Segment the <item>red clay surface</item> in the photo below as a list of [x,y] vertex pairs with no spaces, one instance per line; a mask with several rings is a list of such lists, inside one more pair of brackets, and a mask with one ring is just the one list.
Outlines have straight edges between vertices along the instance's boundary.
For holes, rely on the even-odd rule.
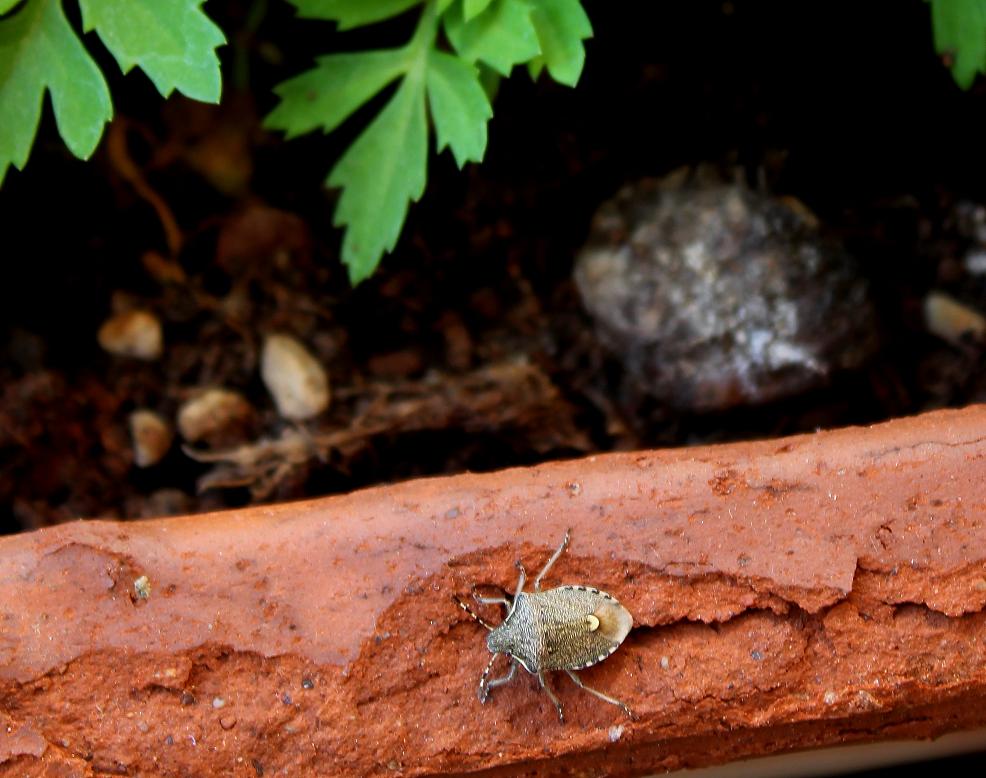
[[[754,443],[606,456],[487,474],[421,480],[322,500],[160,521],[74,523],[0,540],[0,775],[450,775],[633,775],[818,745],[937,734],[986,722],[986,406],[877,425]],[[562,674],[550,679],[567,712],[560,725],[550,701],[526,672],[479,705],[475,686],[488,658],[482,629],[455,605],[453,595],[468,597],[472,583],[512,590],[519,556],[536,573],[568,528],[573,541],[544,584],[585,583],[610,591],[634,614],[635,628],[612,658],[581,673],[585,682],[630,704],[636,719],[580,691]],[[147,576],[150,597],[137,597],[133,582]]]

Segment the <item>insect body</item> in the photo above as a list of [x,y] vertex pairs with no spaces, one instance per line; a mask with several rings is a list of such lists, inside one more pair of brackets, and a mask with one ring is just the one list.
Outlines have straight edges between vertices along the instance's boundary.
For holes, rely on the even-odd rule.
[[[584,684],[574,672],[601,662],[619,647],[632,627],[632,616],[614,597],[598,589],[582,585],[566,585],[542,592],[539,587],[543,578],[568,545],[570,535],[567,531],[561,544],[535,579],[533,592],[523,592],[526,576],[522,562],[517,562],[520,575],[514,599],[473,596],[479,603],[504,605],[508,612],[502,623],[494,627],[482,620],[463,601],[456,599],[460,606],[488,630],[487,647],[494,654],[479,680],[478,698],[484,703],[492,689],[513,680],[518,665],[536,676],[557,709],[559,720],[564,721],[562,705],[546,683],[544,671],[564,670],[580,688],[611,704],[619,706],[630,716],[630,710],[624,703]],[[500,653],[512,661],[507,676],[490,680],[489,675]]]

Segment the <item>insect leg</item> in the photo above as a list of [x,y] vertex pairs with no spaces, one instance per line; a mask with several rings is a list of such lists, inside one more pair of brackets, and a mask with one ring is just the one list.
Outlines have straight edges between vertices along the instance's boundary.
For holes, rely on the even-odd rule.
[[484,597],[478,594],[477,594],[475,590],[472,593],[474,600],[481,604],[487,605],[492,604],[498,604],[506,606],[509,610],[511,606],[511,602],[504,597]]
[[526,571],[521,560],[516,560],[515,565],[519,572],[519,578],[516,590],[515,597],[522,592],[526,581]]
[[520,595],[523,591],[526,580],[526,572],[521,560],[517,560],[515,565],[519,571],[519,578],[513,602],[510,606],[509,605],[507,618],[509,618],[515,608]]
[[453,596],[453,598],[458,605],[476,621],[491,632],[494,628],[480,617],[464,602],[457,597]]
[[[481,679],[480,683],[479,698],[482,703],[485,703],[492,689],[510,682],[514,677],[516,672],[517,666],[516,662],[511,661],[510,669],[505,676],[489,681],[485,680],[493,664],[493,660],[490,661]],[[498,655],[494,654],[494,659]]]
[[538,671],[538,677],[540,684],[556,707],[560,722],[564,723],[564,716],[562,707],[560,702],[547,684],[545,678],[544,671]]
[[627,715],[632,717],[632,713],[628,706],[622,702],[584,684],[578,676],[572,670],[566,669],[564,670],[570,677],[580,688],[602,700],[622,708]]
[[561,544],[544,566],[535,579],[534,586],[535,591],[540,591],[540,583],[542,579],[564,551],[568,544],[570,539],[570,530],[567,530]]

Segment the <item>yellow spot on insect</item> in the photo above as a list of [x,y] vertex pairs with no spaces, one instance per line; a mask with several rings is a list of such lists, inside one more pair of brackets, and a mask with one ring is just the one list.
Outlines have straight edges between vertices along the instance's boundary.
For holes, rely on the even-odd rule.
[[586,618],[588,625],[589,631],[592,632],[599,628],[600,623],[599,619],[593,614],[589,614]]

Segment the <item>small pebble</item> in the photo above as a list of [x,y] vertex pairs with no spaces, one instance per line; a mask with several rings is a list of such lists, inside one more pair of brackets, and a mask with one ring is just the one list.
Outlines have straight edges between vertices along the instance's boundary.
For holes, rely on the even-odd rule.
[[138,467],[143,468],[149,467],[160,462],[170,449],[174,436],[174,432],[170,423],[158,413],[145,409],[140,409],[131,413],[129,417],[129,425],[134,451],[134,462]]
[[608,730],[608,737],[610,742],[613,743],[618,742],[621,738],[625,730],[623,724],[610,726]]
[[212,701],[212,705],[214,709],[219,709],[225,706],[225,700],[220,697],[214,697]]
[[660,660],[660,664],[661,668],[665,670],[669,669],[670,661],[668,656],[662,656]]
[[221,388],[209,388],[187,401],[179,408],[177,422],[179,432],[184,440],[192,443],[223,436],[246,424],[254,415],[254,410],[248,401],[238,392]]
[[281,416],[291,420],[304,420],[316,416],[328,407],[330,399],[329,379],[325,370],[318,360],[295,338],[281,334],[272,334],[265,339],[261,356],[261,376]]
[[148,578],[146,575],[142,575],[135,580],[133,584],[135,594],[137,598],[146,600],[151,596],[151,586]]
[[315,685],[313,680],[309,678],[305,677],[302,681],[302,687],[305,689],[313,689]]
[[823,698],[826,705],[833,705],[837,700],[837,696],[835,692],[830,690],[831,691],[826,691]]
[[986,274],[986,249],[978,248],[970,250],[965,256],[963,263],[966,272],[972,275],[982,275]]
[[98,332],[98,342],[105,351],[115,355],[149,361],[157,360],[163,352],[163,335],[161,323],[155,315],[145,310],[131,310],[115,314],[103,323]]
[[155,491],[140,500],[135,513],[142,518],[152,518],[178,515],[193,512],[193,500],[189,495],[179,489],[173,488],[162,488]]
[[924,301],[924,319],[928,330],[937,336],[955,345],[968,344],[973,341],[982,342],[986,336],[986,318],[978,311],[956,300],[943,292],[933,291],[928,294]]
[[229,730],[233,728],[237,723],[237,719],[233,717],[220,717],[220,725],[223,730]]

